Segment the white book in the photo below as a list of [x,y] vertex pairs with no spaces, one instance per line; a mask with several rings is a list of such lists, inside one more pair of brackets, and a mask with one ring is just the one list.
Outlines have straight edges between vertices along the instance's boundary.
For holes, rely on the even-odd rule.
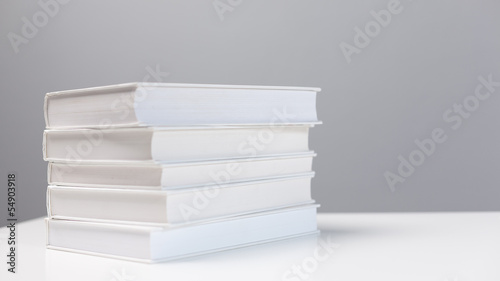
[[45,100],[45,119],[47,128],[107,127],[114,126],[173,126],[245,124],[291,123],[318,122],[316,114],[316,95],[320,88],[255,86],[187,84],[161,83],[129,83],[123,84],[47,93]]
[[156,163],[104,162],[91,163],[85,162],[80,163],[56,162],[50,162],[48,166],[48,181],[49,185],[134,189],[146,189],[157,190],[175,188],[193,187],[209,185],[234,183],[251,180],[266,179],[306,173],[311,173],[314,152],[291,154],[269,157],[258,157],[223,160],[167,164]]
[[225,158],[245,158],[259,156],[269,156],[292,153],[305,153],[309,151],[308,144],[308,133],[311,125],[295,125],[274,127],[266,126],[224,127],[197,127],[171,128],[161,127],[106,129],[46,130],[44,133],[43,152],[45,160],[82,162],[89,161],[124,161],[177,162],[213,160]]
[[156,262],[192,256],[279,240],[313,233],[317,233],[316,214],[317,205],[306,205],[298,207],[287,208],[265,212],[251,214],[203,223],[191,224],[180,226],[169,226],[159,227],[119,224],[114,224],[47,219],[47,248],[144,262]]
[[47,199],[48,214],[50,218],[95,221],[110,221],[142,224],[146,223],[155,224],[179,224],[230,216],[309,203],[313,202],[311,198],[311,180],[313,173],[306,175],[266,180],[244,182],[236,184],[216,185],[199,188],[187,188],[158,191],[144,190],[116,189],[48,186]]

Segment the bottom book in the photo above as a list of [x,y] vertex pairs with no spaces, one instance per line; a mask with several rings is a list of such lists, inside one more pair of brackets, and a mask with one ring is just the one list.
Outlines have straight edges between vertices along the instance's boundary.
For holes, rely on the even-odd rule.
[[47,219],[47,248],[52,249],[145,262],[158,262],[242,247],[310,234],[317,233],[316,214],[317,205],[306,205],[297,207],[286,208],[211,221],[180,226],[169,226],[159,227],[89,222],[51,219]]

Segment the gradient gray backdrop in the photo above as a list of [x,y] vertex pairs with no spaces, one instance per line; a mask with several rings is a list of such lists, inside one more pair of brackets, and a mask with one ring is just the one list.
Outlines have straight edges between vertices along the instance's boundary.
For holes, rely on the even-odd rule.
[[[363,28],[372,18],[369,11],[386,9],[389,0],[364,1],[244,0],[220,20],[211,0],[195,1],[73,1],[61,6],[59,12],[15,53],[7,36],[10,31],[20,35],[24,17],[29,19],[42,8],[34,1],[5,0],[0,3],[0,28],[1,156],[0,225],[6,225],[6,180],[8,171],[18,171],[18,215],[23,220],[45,215],[46,165],[42,160],[43,98],[45,92],[142,80],[148,73],[148,67],[170,73],[164,82],[313,86],[324,89],[318,98],[319,118],[325,122],[311,131],[310,147],[318,153],[314,165],[317,175],[313,182],[313,197],[322,204],[321,212],[450,211],[471,211],[500,210],[500,128],[500,89],[466,120],[459,130],[451,131],[441,116],[450,107],[475,91],[478,76],[492,74],[494,80],[500,80],[500,1],[445,1],[401,0],[402,9],[379,34],[348,63],[339,48],[341,42],[352,44],[356,26]],[[427,138],[436,126],[445,129],[449,138],[406,181],[391,192],[383,175],[386,170],[394,172],[399,162],[398,155],[406,156],[416,148],[413,140]]]

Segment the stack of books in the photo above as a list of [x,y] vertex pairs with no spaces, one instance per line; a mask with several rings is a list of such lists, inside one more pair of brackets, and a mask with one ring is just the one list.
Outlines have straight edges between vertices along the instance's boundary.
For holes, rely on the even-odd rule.
[[312,161],[315,154],[308,148],[308,132],[318,121],[316,111],[316,94],[321,90],[316,88],[179,84],[162,83],[131,83],[48,93],[45,98],[45,113],[46,127],[43,146],[44,159],[48,161],[47,220],[47,248],[148,262],[154,262],[190,256],[316,233],[316,206],[311,197]]

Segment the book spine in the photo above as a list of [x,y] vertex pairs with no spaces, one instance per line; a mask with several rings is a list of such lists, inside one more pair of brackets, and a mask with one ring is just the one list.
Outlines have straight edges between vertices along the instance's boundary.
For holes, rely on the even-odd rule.
[[47,93],[44,98],[44,114],[45,124],[48,129],[50,127],[48,115],[48,102],[49,96]]

